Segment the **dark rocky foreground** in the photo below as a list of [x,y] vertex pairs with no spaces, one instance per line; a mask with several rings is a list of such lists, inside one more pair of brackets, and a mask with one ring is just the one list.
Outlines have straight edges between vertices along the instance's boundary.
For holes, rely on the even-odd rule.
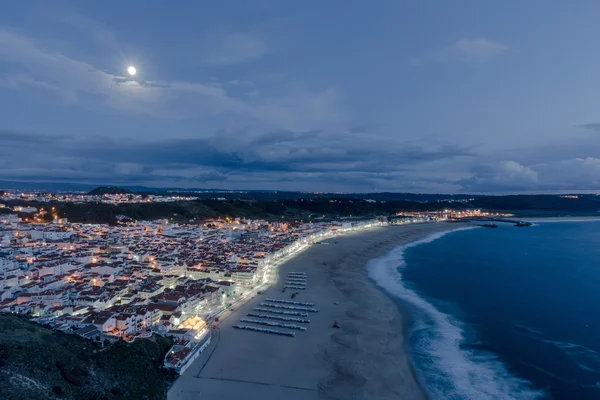
[[169,340],[158,337],[151,340],[136,340],[132,345],[121,342],[108,345],[104,349],[99,345],[83,339],[49,329],[29,321],[24,317],[2,314],[0,318],[0,398],[4,400],[71,399],[107,399],[162,399],[166,397],[166,392],[176,377],[173,373],[162,368],[162,359],[172,344]]

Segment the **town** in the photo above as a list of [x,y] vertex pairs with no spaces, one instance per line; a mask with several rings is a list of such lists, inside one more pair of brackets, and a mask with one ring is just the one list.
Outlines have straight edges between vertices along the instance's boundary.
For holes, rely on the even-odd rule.
[[174,195],[140,194],[138,193],[105,193],[99,194],[81,192],[79,193],[54,193],[32,192],[26,192],[14,190],[5,190],[0,192],[0,200],[9,201],[21,201],[52,202],[58,201],[68,203],[72,203],[83,204],[93,202],[111,204],[159,203],[170,202],[184,200],[193,200],[199,197],[191,195],[185,197]]
[[[165,366],[181,372],[210,343],[210,323],[239,303],[259,294],[274,279],[277,263],[314,242],[353,230],[367,228],[386,223],[383,219],[348,222],[292,223],[276,221],[232,219],[210,220],[195,224],[176,224],[168,220],[146,221],[130,221],[112,226],[108,225],[72,223],[57,216],[49,223],[39,222],[39,213],[53,213],[52,208],[43,210],[14,207],[13,212],[0,215],[0,312],[27,315],[40,324],[105,344],[120,340],[129,342],[155,334],[175,338],[176,344],[165,359]],[[16,214],[24,212],[32,213],[33,217],[25,221]]]
[[481,219],[487,219],[511,217],[513,216],[513,214],[504,212],[490,212],[479,209],[467,209],[463,210],[447,209],[442,210],[414,212],[404,211],[397,212],[396,216],[401,217],[422,218],[434,221],[458,220]]

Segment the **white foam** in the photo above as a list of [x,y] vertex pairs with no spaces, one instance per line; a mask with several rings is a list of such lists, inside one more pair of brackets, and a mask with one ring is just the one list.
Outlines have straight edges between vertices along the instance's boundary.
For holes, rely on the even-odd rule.
[[460,345],[464,342],[464,332],[459,321],[441,312],[414,291],[405,286],[398,268],[406,265],[403,256],[407,248],[434,241],[449,233],[472,228],[464,228],[453,231],[435,233],[423,239],[404,246],[399,246],[386,255],[370,261],[367,265],[369,275],[381,287],[392,295],[397,297],[417,310],[417,315],[424,318],[417,318],[412,334],[420,339],[412,353],[418,354],[424,366],[420,372],[429,393],[433,399],[474,399],[478,400],[493,399],[534,399],[541,398],[542,394],[532,390],[527,386],[527,382],[510,374],[503,365],[493,354],[484,351],[463,349]]

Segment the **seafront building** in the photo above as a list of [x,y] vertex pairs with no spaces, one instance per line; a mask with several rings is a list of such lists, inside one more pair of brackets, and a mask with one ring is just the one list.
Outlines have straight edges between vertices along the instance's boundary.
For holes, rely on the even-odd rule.
[[[435,221],[458,220],[478,219],[485,218],[502,218],[511,217],[514,215],[509,213],[491,212],[478,209],[443,209],[445,210],[427,211],[401,211],[397,213],[397,217],[409,218],[410,221],[419,220]],[[395,220],[401,222],[403,221]]]
[[130,341],[155,334],[172,336],[178,343],[165,358],[165,365],[181,371],[209,344],[210,336],[207,321],[237,302],[249,297],[269,282],[272,268],[278,260],[328,236],[341,234],[357,229],[379,225],[382,221],[301,223],[291,224],[278,221],[246,220],[207,221],[201,224],[183,225],[163,221],[128,223],[115,226],[71,223],[66,220],[42,223],[21,220],[16,213],[23,210],[13,210],[12,214],[0,214],[0,311],[30,315],[37,321],[56,329],[101,342],[119,340]]

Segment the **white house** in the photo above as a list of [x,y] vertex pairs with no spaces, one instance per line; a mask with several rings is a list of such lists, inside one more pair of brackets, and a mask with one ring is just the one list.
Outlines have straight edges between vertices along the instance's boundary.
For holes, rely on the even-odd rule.
[[236,293],[237,286],[236,282],[226,281],[221,281],[216,283],[223,291],[223,292],[227,297],[231,297],[235,295]]
[[116,325],[115,323],[115,328],[120,336],[128,335],[132,335],[136,333],[137,320],[136,315],[132,314],[120,314],[115,317]]

